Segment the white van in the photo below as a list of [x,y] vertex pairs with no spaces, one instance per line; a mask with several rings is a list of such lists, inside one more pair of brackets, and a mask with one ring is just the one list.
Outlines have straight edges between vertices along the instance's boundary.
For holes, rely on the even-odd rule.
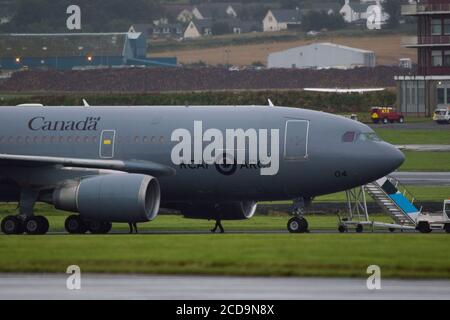
[[436,109],[434,113],[433,120],[441,124],[450,124],[450,107],[446,109],[442,108],[443,109]]

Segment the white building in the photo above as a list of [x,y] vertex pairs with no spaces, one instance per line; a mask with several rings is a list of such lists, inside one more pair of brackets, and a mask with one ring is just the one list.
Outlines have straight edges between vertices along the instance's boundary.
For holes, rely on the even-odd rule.
[[317,43],[293,48],[283,51],[273,53],[268,56],[268,68],[316,68],[320,69],[325,68],[333,68],[348,69],[356,67],[374,67],[376,64],[376,60],[374,52],[330,43]]
[[286,30],[291,26],[297,26],[301,24],[301,13],[299,10],[291,9],[282,9],[278,10],[269,10],[263,20],[263,31],[265,32]]
[[194,19],[195,20],[190,21],[185,30],[183,36],[186,39],[194,39],[199,38],[203,36],[208,36],[212,35],[212,31],[213,21],[209,19],[198,20]]
[[378,0],[376,1],[361,0],[361,2],[350,2],[350,0],[346,0],[344,5],[339,12],[347,23],[352,23],[357,22],[363,20],[367,20],[369,12],[374,12],[374,6],[378,6],[381,12],[380,21],[382,24],[386,22],[389,17],[383,10],[382,3],[383,1]]

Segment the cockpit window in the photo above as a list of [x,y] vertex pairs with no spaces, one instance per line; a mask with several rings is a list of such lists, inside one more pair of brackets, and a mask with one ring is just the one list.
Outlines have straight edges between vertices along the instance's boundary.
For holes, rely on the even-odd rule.
[[383,141],[376,135],[378,134],[371,132],[373,133],[360,133],[358,136],[358,141]]
[[354,131],[350,131],[345,133],[344,134],[342,137],[342,141],[345,142],[354,142],[356,133]]

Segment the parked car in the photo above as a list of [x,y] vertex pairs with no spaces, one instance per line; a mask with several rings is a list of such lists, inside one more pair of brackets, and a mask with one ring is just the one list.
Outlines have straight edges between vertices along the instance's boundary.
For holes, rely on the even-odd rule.
[[433,120],[440,124],[450,124],[450,107],[446,108],[448,109],[441,108],[443,109],[436,109],[433,116]]
[[397,111],[395,108],[391,107],[374,107],[372,108],[371,109],[371,118],[374,123],[378,123],[380,122],[384,124],[397,122],[400,123],[404,123],[404,117],[402,113]]

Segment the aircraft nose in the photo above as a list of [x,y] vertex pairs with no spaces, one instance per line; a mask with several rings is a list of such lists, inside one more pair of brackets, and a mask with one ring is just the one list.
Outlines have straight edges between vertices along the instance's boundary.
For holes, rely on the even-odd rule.
[[405,157],[403,153],[396,147],[391,145],[386,145],[387,149],[385,153],[386,163],[389,167],[393,168],[390,170],[394,171],[398,168],[404,163],[405,159]]

